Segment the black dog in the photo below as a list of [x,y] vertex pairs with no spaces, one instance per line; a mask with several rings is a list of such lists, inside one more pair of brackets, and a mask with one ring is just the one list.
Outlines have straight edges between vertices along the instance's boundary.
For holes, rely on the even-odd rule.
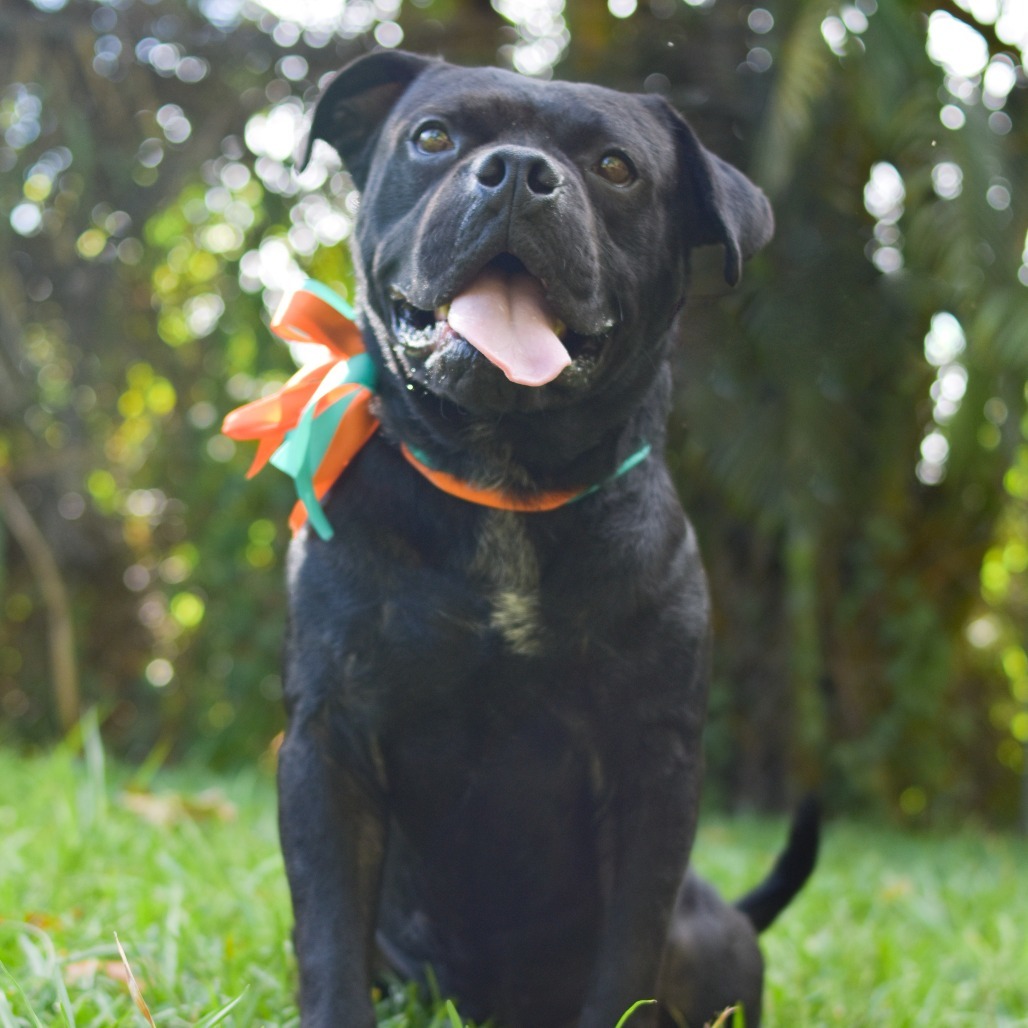
[[[285,675],[289,725],[279,770],[282,840],[293,899],[304,1025],[366,1028],[375,1022],[368,989],[377,953],[404,976],[423,977],[427,966],[466,1016],[527,1028],[611,1028],[635,1001],[655,996],[694,1020],[715,1012],[695,1007],[688,959],[670,928],[695,829],[708,672],[708,599],[700,558],[662,458],[671,391],[669,359],[693,246],[723,244],[727,281],[772,234],[772,216],[764,196],[740,173],[707,151],[664,100],[563,83],[544,84],[495,69],[461,69],[409,53],[374,53],[344,68],[320,98],[310,133],[338,150],[362,195],[353,246],[362,332],[380,379],[376,411],[382,426],[324,500],[335,539],[300,533],[289,555],[290,622]],[[461,481],[500,489],[511,505],[566,491],[586,496],[550,511],[525,513],[472,503],[435,488],[401,453],[400,444]],[[732,975],[759,976],[749,965],[726,967],[714,1001],[732,1000]],[[676,924],[701,910],[685,889]],[[654,1023],[647,1008],[632,1024]]]
[[819,806],[813,798],[806,799],[797,812],[787,844],[767,879],[730,907],[711,886],[690,872],[686,875],[675,904],[658,989],[665,1005],[661,1019],[662,1027],[685,1024],[697,1028],[729,1006],[742,1005],[747,1025],[760,1025],[764,966],[756,935],[768,927],[802,887],[814,868],[819,845]]

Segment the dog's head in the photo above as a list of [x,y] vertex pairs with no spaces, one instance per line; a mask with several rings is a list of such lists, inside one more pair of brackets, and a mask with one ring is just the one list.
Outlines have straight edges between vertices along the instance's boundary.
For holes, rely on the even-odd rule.
[[462,415],[488,419],[586,406],[597,397],[626,409],[640,400],[668,354],[671,324],[684,298],[690,249],[711,243],[725,246],[725,278],[734,285],[742,262],[770,239],[773,219],[765,197],[742,174],[703,148],[683,119],[658,96],[630,95],[586,84],[543,83],[493,68],[466,69],[404,52],[381,52],[356,60],[336,75],[317,103],[303,161],[319,137],[338,150],[362,196],[353,245],[365,317],[387,379],[402,384],[395,401],[436,409],[453,406]]

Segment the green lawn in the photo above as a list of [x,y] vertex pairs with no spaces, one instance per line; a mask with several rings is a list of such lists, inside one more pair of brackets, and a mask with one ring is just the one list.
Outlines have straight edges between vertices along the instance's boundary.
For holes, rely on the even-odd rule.
[[[147,1021],[130,996],[115,940],[117,933],[157,1025],[296,1025],[288,900],[276,837],[273,784],[266,770],[220,778],[198,767],[150,774],[106,766],[95,743],[83,759],[65,751],[26,760],[0,752],[0,1025],[145,1026]],[[768,1026],[1028,1026],[1028,846],[1022,841],[974,832],[913,836],[855,823],[829,824],[821,862],[811,884],[764,939],[769,966]],[[761,877],[785,834],[780,823],[715,820],[703,827],[697,859],[703,872],[733,897]],[[398,991],[381,1002],[381,1024],[394,1028],[454,1024],[443,1006],[432,1013]]]

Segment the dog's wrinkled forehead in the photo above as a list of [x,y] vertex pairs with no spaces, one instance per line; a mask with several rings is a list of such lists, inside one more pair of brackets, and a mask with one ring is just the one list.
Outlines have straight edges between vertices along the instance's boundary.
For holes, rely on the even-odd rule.
[[480,138],[525,136],[537,143],[550,143],[554,148],[571,150],[599,143],[617,143],[664,150],[670,168],[674,155],[673,139],[665,121],[640,97],[589,84],[537,81],[497,68],[458,68],[444,64],[425,73],[397,102],[392,123],[400,127],[413,117],[433,115],[459,122],[462,128]]

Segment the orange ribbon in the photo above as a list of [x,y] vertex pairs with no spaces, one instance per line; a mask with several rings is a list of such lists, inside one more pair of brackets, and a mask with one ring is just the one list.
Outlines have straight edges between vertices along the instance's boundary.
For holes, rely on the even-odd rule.
[[369,409],[374,385],[374,371],[357,327],[344,311],[346,302],[318,283],[309,282],[285,301],[271,322],[271,330],[285,341],[322,347],[321,359],[300,369],[278,391],[228,413],[221,430],[235,440],[258,440],[258,450],[246,477],[253,477],[271,460],[294,477],[299,497],[288,521],[295,534],[310,516],[320,535],[329,539],[333,532],[320,507],[321,499],[380,425]]

